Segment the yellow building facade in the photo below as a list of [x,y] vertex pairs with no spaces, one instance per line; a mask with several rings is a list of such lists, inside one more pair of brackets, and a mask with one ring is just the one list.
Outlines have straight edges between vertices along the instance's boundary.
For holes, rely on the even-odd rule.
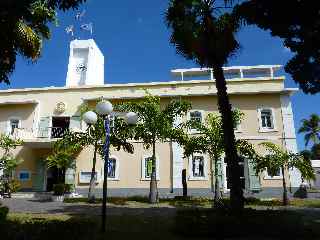
[[[104,84],[104,60],[103,55],[93,40],[74,40],[70,46],[70,56],[66,83],[66,87],[54,87],[0,90],[0,131],[23,140],[24,144],[15,150],[15,155],[23,160],[14,173],[14,177],[20,181],[23,191],[49,191],[55,180],[54,172],[46,167],[43,159],[51,150],[54,142],[61,137],[66,130],[79,131],[85,130],[87,125],[80,119],[79,106],[84,103],[94,106],[101,97],[115,103],[121,101],[138,100],[144,97],[146,88],[152,95],[160,96],[162,105],[168,103],[170,99],[178,97],[191,102],[192,108],[181,121],[196,117],[203,121],[209,112],[218,112],[217,103],[217,93],[211,69],[176,69],[171,71],[175,80],[166,82],[133,83],[127,84]],[[253,143],[259,152],[264,153],[258,144],[267,141],[273,142],[292,152],[297,152],[297,147],[290,96],[298,90],[285,88],[283,76],[275,76],[280,65],[265,66],[228,67],[224,69],[231,103],[233,107],[241,110],[244,114],[244,119],[235,131],[236,138],[245,139]],[[179,195],[182,190],[182,170],[186,168],[189,193],[195,195],[210,195],[213,190],[214,174],[209,156],[196,154],[188,159],[183,156],[183,148],[174,142],[162,142],[156,146],[158,187],[161,196]],[[113,162],[113,169],[108,180],[109,194],[118,196],[137,195],[146,195],[149,189],[150,179],[147,162],[151,155],[151,150],[143,149],[143,142],[133,142],[135,152],[131,154],[111,149],[110,157]],[[243,162],[243,187],[245,192],[273,197],[281,194],[282,182],[282,174],[286,176],[290,187],[295,188],[299,187],[301,180],[300,174],[296,169],[270,177],[267,170],[257,177],[248,163]],[[84,194],[88,191],[93,152],[91,148],[85,148],[76,158],[76,170],[67,170],[66,180],[74,183],[77,191]],[[96,192],[102,193],[103,160],[98,158]],[[228,194],[227,164],[222,161],[222,178],[221,189]],[[196,134],[191,129],[189,134]]]

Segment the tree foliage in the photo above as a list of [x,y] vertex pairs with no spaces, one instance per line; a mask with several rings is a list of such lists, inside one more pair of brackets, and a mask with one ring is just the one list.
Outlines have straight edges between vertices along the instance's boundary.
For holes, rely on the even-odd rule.
[[249,0],[241,2],[235,9],[234,14],[238,17],[243,20],[245,24],[253,24],[264,30],[270,31],[271,35],[279,37],[283,40],[284,46],[288,48],[294,55],[286,65],[285,69],[304,92],[314,94],[320,91],[320,30],[320,1],[300,0],[281,1],[273,0]]
[[309,142],[312,141],[314,145],[315,144],[319,144],[320,142],[320,117],[316,114],[312,114],[309,119],[303,119],[301,122],[301,126],[299,129],[298,133],[305,133],[305,146],[308,146]]
[[23,161],[20,159],[16,158],[12,152],[12,150],[16,149],[18,146],[23,144],[23,141],[19,139],[15,139],[9,136],[4,134],[0,134],[0,150],[2,151],[2,155],[0,159],[0,169],[4,171],[4,175],[9,176],[10,178],[11,172]]
[[77,133],[67,132],[62,139],[60,139],[56,142],[54,144],[52,152],[49,156],[47,156],[45,160],[48,168],[54,168],[54,167],[64,172],[66,169],[70,168],[74,169],[75,167],[75,159],[82,149],[83,140],[82,136],[84,135],[81,133]]
[[137,113],[139,120],[135,127],[134,136],[135,140],[143,140],[144,145],[147,149],[150,148],[155,141],[163,141],[174,138],[176,137],[175,132],[180,130],[174,128],[174,123],[176,118],[184,116],[191,107],[190,103],[186,101],[173,99],[168,104],[163,107],[161,103],[160,97],[152,95],[148,93],[147,94],[142,101],[130,102],[125,102],[115,107],[121,111],[131,111]]
[[50,39],[51,35],[49,25],[52,23],[56,23],[57,19],[56,11],[59,9],[64,11],[72,8],[76,8],[87,0],[0,0],[0,26],[1,30],[0,35],[0,82],[10,83],[9,76],[14,71],[17,55],[21,55],[27,59],[34,61],[40,57],[43,43],[43,40]]
[[181,100],[172,99],[167,105],[161,105],[160,97],[156,96],[153,96],[147,92],[147,94],[142,101],[137,101],[125,102],[116,106],[116,109],[122,111],[131,111],[138,114],[138,122],[135,127],[134,134],[134,139],[138,140],[142,140],[145,148],[149,148],[152,147],[152,169],[150,185],[150,192],[149,199],[152,204],[158,201],[158,195],[156,177],[156,142],[158,141],[162,142],[168,140],[177,138],[181,132],[181,128],[175,127],[175,122],[176,118],[184,116],[191,107],[191,103]]
[[202,66],[211,67],[214,65],[222,65],[226,63],[229,57],[233,55],[238,50],[239,44],[235,38],[234,33],[237,32],[240,26],[236,18],[231,14],[223,9],[230,7],[224,2],[229,2],[231,1],[187,0],[171,0],[169,7],[166,13],[166,21],[167,25],[172,31],[170,42],[176,47],[177,53],[185,57],[186,59],[193,60]]
[[304,180],[310,180],[315,179],[315,175],[310,161],[307,160],[300,154],[293,153],[288,151],[273,143],[269,142],[264,142],[260,144],[266,149],[267,153],[265,156],[261,157],[255,159],[257,164],[255,166],[257,174],[268,169],[268,172],[273,176],[277,175],[280,168],[282,170],[283,188],[283,201],[284,205],[287,205],[288,201],[286,185],[286,181],[285,174],[290,168],[296,168],[300,171],[301,175]]
[[[196,153],[208,154],[213,164],[214,170],[211,174],[215,174],[215,195],[214,193],[215,207],[219,203],[220,193],[220,186],[218,172],[218,161],[221,160],[225,150],[224,147],[224,140],[222,124],[222,120],[220,115],[213,113],[209,113],[204,124],[197,121],[188,121],[186,124],[187,128],[197,129],[197,134],[193,135],[189,135],[186,133],[181,135],[182,137],[179,142],[184,148],[184,154],[187,158]],[[240,139],[236,142],[238,154],[248,159],[256,158],[257,154],[252,144],[245,140]],[[233,121],[235,125],[240,123],[245,115],[240,111],[236,109],[233,113]]]
[[231,173],[229,177],[230,183],[230,196],[231,210],[235,212],[240,212],[244,209],[243,193],[240,181],[240,173],[239,158],[237,154],[235,135],[233,130],[232,113],[231,106],[227,91],[227,85],[224,74],[223,65],[227,62],[229,57],[233,56],[239,48],[239,44],[235,36],[240,27],[238,19],[234,15],[230,13],[230,9],[234,6],[232,0],[217,1],[209,0],[170,0],[165,20],[169,29],[172,30],[170,42],[175,46],[177,53],[185,57],[186,59],[193,60],[201,66],[213,69],[213,73],[217,90],[218,102],[219,110],[222,117],[226,158]]

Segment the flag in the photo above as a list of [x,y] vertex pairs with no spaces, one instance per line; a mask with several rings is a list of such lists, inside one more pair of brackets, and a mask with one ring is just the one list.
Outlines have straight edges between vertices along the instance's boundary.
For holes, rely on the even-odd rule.
[[93,24],[91,23],[87,23],[89,24],[82,24],[80,27],[81,30],[86,31],[90,31],[91,35],[93,34]]
[[67,34],[71,34],[71,36],[74,36],[74,26],[73,25],[69,25],[69,26],[65,28],[65,30]]
[[84,16],[86,12],[84,9],[82,12],[77,12],[76,16],[75,14],[75,19],[79,21],[81,21]]

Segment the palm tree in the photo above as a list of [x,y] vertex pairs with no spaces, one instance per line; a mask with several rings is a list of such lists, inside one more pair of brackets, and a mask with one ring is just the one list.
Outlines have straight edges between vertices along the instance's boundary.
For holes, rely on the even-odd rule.
[[227,92],[227,86],[223,70],[223,66],[227,61],[239,48],[239,44],[235,38],[235,34],[239,28],[239,23],[231,14],[225,11],[232,4],[226,5],[233,1],[223,1],[221,6],[218,5],[218,1],[208,0],[171,0],[169,7],[166,13],[166,22],[168,27],[172,30],[171,43],[175,45],[177,52],[189,60],[193,60],[201,66],[207,67],[213,69],[217,91],[219,110],[221,114],[224,136],[224,144],[228,166],[230,166],[230,175],[229,177],[231,185],[230,195],[231,209],[235,211],[240,211],[244,208],[243,193],[240,182],[240,177],[239,158],[237,154],[235,136],[233,126],[231,106]]
[[302,153],[298,154],[290,152],[275,144],[270,142],[264,142],[259,144],[266,149],[267,153],[264,157],[253,158],[256,162],[256,172],[258,173],[266,170],[267,169],[269,173],[273,176],[277,175],[280,168],[282,173],[283,193],[283,205],[288,205],[289,199],[288,201],[287,186],[285,174],[291,168],[296,168],[300,171],[301,175],[304,180],[315,180],[315,175],[310,161],[306,158],[306,154]]
[[156,143],[166,141],[169,139],[178,138],[181,129],[173,127],[176,117],[183,116],[191,108],[191,104],[189,102],[178,100],[172,100],[165,106],[161,106],[160,97],[150,95],[148,92],[146,97],[141,101],[129,102],[116,106],[117,109],[123,111],[132,111],[138,113],[139,120],[135,128],[135,140],[142,140],[145,148],[152,148],[151,171],[150,188],[149,199],[150,203],[154,203],[158,202],[158,195],[156,170],[158,167],[156,163]]
[[298,133],[305,133],[305,146],[309,146],[308,145],[311,140],[315,145],[320,143],[320,117],[316,114],[312,114],[309,119],[304,119],[301,121],[302,125],[299,130]]
[[[221,195],[219,169],[218,163],[221,159],[224,153],[224,146],[222,125],[221,116],[211,113],[207,116],[205,124],[189,121],[186,126],[190,125],[198,130],[197,135],[193,136],[184,135],[180,141],[179,141],[184,148],[184,155],[189,158],[193,153],[197,152],[210,155],[210,158],[212,167],[211,170],[211,181],[213,185],[213,175],[215,176],[214,185],[214,207],[218,209],[220,205]],[[252,145],[245,140],[237,140],[237,149],[240,155],[249,159],[254,159],[256,155],[253,145]],[[242,116],[243,118],[243,113],[239,111],[233,111],[233,118],[234,122],[241,122]]]

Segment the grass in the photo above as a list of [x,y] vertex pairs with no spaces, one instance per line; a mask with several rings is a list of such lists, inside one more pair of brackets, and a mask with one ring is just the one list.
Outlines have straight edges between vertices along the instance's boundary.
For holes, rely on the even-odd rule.
[[[197,207],[210,208],[213,203],[212,199],[207,198],[191,197],[184,198],[182,197],[177,197],[175,198],[168,198],[160,199],[159,202],[161,204],[177,207],[187,207],[185,208],[193,207]],[[259,206],[274,207],[278,207],[282,206],[282,200],[278,199],[269,199],[247,198],[245,201],[246,206]],[[131,202],[144,203],[148,203],[148,198],[139,196],[134,196],[130,197],[108,197],[107,202],[112,204],[117,205],[125,206]],[[299,207],[314,208],[320,208],[320,199],[290,199],[289,206]],[[71,198],[63,200],[66,203],[87,203],[89,199],[85,198]],[[103,199],[96,199],[96,203],[101,203]],[[226,198],[222,200],[227,204],[229,200]]]
[[[178,197],[174,198],[167,198],[159,199],[159,203],[177,207],[190,207],[194,206],[199,207],[210,207],[212,204],[212,200],[208,198],[203,198],[189,197],[185,198],[181,197]],[[147,197],[137,196],[133,196],[129,197],[109,197],[107,198],[107,202],[112,204],[119,205],[126,205],[130,203],[130,202],[145,203],[149,203],[149,201]],[[63,201],[66,203],[88,203],[88,199],[86,198],[68,198]],[[102,203],[102,199],[98,197],[95,201],[95,203]]]
[[320,239],[320,216],[313,214],[312,216],[291,211],[256,210],[248,209],[238,216],[232,215],[228,212],[218,212],[206,209],[185,208],[178,211],[176,216],[169,217],[164,215],[154,216],[149,216],[144,214],[136,215],[115,215],[107,217],[107,234],[100,234],[100,217],[94,216],[82,216],[35,214],[9,214],[7,220],[0,224],[0,233],[1,239],[5,239],[15,240],[22,239],[26,240],[59,239],[78,240],[91,239],[89,240],[110,239],[124,240],[131,239],[187,239],[222,239],[226,238],[257,239],[285,239],[289,238],[296,239]]
[[6,240],[6,239],[15,240],[22,239],[27,240],[31,239],[36,240],[66,239],[71,240],[80,240],[113,239],[121,240],[124,239],[145,239],[149,236],[153,239],[182,239],[172,231],[173,221],[164,217],[136,216],[129,215],[111,216],[107,216],[107,233],[101,234],[100,228],[101,226],[100,217],[96,216],[82,216],[56,215],[34,214],[9,214],[7,220],[0,225],[0,238]]

